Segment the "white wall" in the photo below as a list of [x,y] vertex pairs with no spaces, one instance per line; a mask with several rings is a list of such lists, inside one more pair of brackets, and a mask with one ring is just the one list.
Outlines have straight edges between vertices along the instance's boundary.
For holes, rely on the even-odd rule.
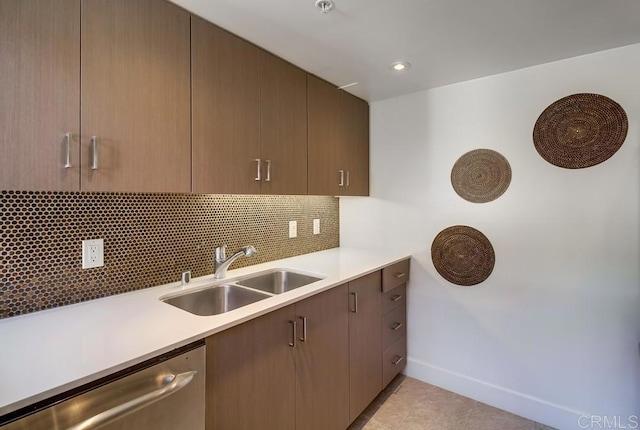
[[[397,248],[413,254],[408,307],[409,375],[560,429],[584,428],[585,420],[577,421],[581,414],[605,415],[631,427],[630,415],[640,415],[640,44],[376,102],[371,105],[371,198],[341,198],[341,246]],[[626,142],[614,156],[603,163],[587,169],[569,170],[550,165],[537,154],[532,142],[532,130],[537,117],[552,102],[579,91],[604,94],[621,104],[630,119]],[[440,277],[431,262],[430,247],[435,235],[447,226],[465,224],[481,230],[493,244],[497,263],[488,281],[473,287],[454,286]],[[477,205],[457,196],[450,183],[451,168],[460,155],[477,147],[497,150],[509,160],[513,173],[511,185],[504,195],[493,202]]]

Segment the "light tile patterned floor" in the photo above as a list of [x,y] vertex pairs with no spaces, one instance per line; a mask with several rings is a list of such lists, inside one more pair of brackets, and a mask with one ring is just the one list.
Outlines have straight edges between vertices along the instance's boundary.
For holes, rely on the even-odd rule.
[[349,430],[554,430],[546,426],[487,405],[411,378],[400,375],[387,387],[349,428]]

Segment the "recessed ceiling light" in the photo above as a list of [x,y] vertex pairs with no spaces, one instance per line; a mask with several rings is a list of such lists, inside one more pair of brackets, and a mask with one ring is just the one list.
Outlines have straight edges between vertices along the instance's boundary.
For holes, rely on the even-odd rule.
[[390,68],[395,71],[403,71],[408,69],[411,68],[411,64],[407,62],[395,62],[390,65]]
[[330,11],[333,7],[334,6],[332,1],[330,0],[318,0],[315,2],[315,6],[319,9],[320,9],[322,13],[326,13]]

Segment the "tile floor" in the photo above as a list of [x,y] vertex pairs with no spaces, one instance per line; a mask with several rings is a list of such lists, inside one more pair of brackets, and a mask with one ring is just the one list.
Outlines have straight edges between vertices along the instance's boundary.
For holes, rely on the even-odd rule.
[[349,428],[349,430],[554,430],[546,426],[487,405],[400,374],[374,401]]

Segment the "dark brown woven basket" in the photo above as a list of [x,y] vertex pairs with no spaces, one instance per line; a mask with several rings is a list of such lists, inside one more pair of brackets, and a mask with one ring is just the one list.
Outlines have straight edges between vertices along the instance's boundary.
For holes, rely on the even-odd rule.
[[472,227],[457,225],[445,229],[438,234],[432,244],[431,250],[432,260],[436,269],[441,276],[453,284],[464,286],[471,286],[481,283],[489,277],[493,270],[495,263],[495,256],[493,247],[485,235]]
[[477,149],[466,153],[459,158],[454,165],[451,172],[451,182],[454,189],[459,196],[468,201],[476,203],[483,203],[492,201],[498,198],[506,191],[510,184],[512,172],[509,164],[505,157],[495,151],[487,149]]
[[605,96],[587,93],[581,93],[568,96],[556,101],[544,110],[536,122],[533,133],[533,141],[536,149],[541,156],[550,163],[563,168],[576,169],[589,167],[599,164],[611,157],[622,145],[626,138],[628,127],[628,120],[624,109],[616,102]]

